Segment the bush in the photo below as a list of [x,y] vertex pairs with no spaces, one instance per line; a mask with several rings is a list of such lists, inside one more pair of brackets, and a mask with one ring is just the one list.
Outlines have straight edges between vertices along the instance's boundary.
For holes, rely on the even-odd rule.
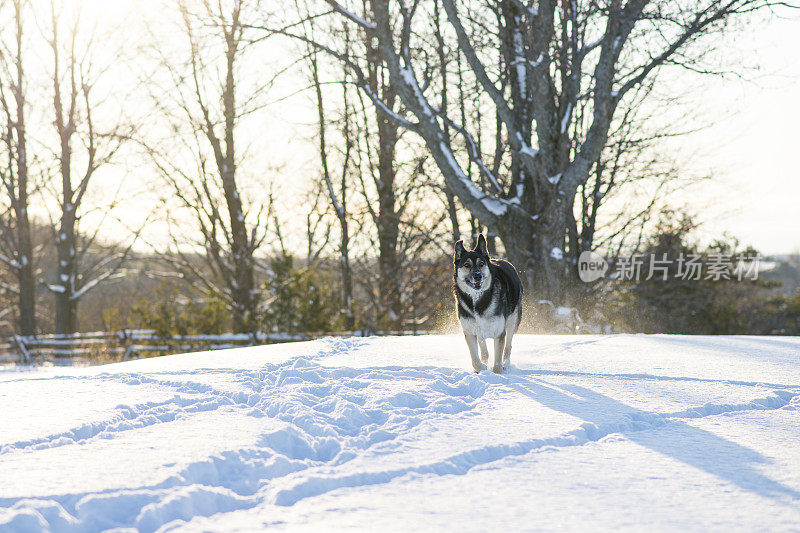
[[337,283],[332,275],[313,265],[304,267],[294,267],[294,257],[290,254],[281,254],[270,261],[270,277],[264,284],[264,301],[261,312],[261,320],[267,332],[293,333],[308,333],[340,330],[342,326]]
[[[797,334],[797,309],[793,307],[800,297],[788,298],[775,292],[776,282],[763,279],[708,279],[707,265],[720,255],[730,256],[734,266],[738,259],[757,256],[757,251],[751,248],[737,250],[738,243],[732,239],[721,239],[706,247],[701,247],[689,241],[690,233],[695,227],[690,218],[670,213],[664,213],[656,231],[643,250],[646,260],[642,268],[643,273],[648,271],[650,257],[661,259],[665,254],[670,266],[666,281],[660,278],[617,281],[604,296],[603,313],[621,330],[650,333],[705,334]],[[695,255],[704,266],[700,280],[682,279],[677,274],[678,257]]]
[[199,298],[194,299],[188,298],[180,292],[177,286],[168,284],[163,284],[156,289],[155,299],[142,299],[132,310],[132,318],[140,329],[153,329],[158,336],[165,337],[176,335],[209,334],[222,334],[228,330],[229,313],[223,301],[213,296],[206,294]]

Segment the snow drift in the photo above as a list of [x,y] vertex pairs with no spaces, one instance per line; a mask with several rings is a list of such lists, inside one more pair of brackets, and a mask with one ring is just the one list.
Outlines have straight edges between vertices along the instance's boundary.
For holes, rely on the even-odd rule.
[[647,336],[520,336],[515,336],[511,371],[502,375],[469,372],[467,349],[461,336],[337,339],[179,355],[97,367],[0,371],[0,531],[94,531],[119,527],[141,530],[378,529],[517,530],[521,529],[790,530],[800,525],[800,338]]

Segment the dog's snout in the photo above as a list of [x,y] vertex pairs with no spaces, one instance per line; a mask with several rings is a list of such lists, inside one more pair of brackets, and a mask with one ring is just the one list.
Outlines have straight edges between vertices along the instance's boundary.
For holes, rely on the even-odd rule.
[[482,278],[483,277],[481,272],[477,271],[476,271],[472,273],[472,276],[474,280],[481,280]]

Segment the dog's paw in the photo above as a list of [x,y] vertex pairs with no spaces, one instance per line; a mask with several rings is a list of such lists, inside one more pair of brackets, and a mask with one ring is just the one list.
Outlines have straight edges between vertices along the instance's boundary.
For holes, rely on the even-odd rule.
[[487,369],[487,367],[485,364],[481,363],[478,365],[473,364],[474,371],[477,373]]
[[505,359],[503,362],[502,367],[503,371],[507,371],[510,366],[510,359]]
[[501,364],[494,364],[493,367],[493,372],[498,374],[502,373],[505,369],[505,367]]

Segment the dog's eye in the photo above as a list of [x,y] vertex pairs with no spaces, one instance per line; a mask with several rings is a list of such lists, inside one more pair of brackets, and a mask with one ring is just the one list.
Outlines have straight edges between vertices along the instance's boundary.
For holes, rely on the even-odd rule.
[[484,266],[484,262],[482,260],[478,260],[477,263],[477,267],[482,268]]
[[471,268],[472,264],[471,261],[467,261],[464,263],[464,267],[467,268]]

